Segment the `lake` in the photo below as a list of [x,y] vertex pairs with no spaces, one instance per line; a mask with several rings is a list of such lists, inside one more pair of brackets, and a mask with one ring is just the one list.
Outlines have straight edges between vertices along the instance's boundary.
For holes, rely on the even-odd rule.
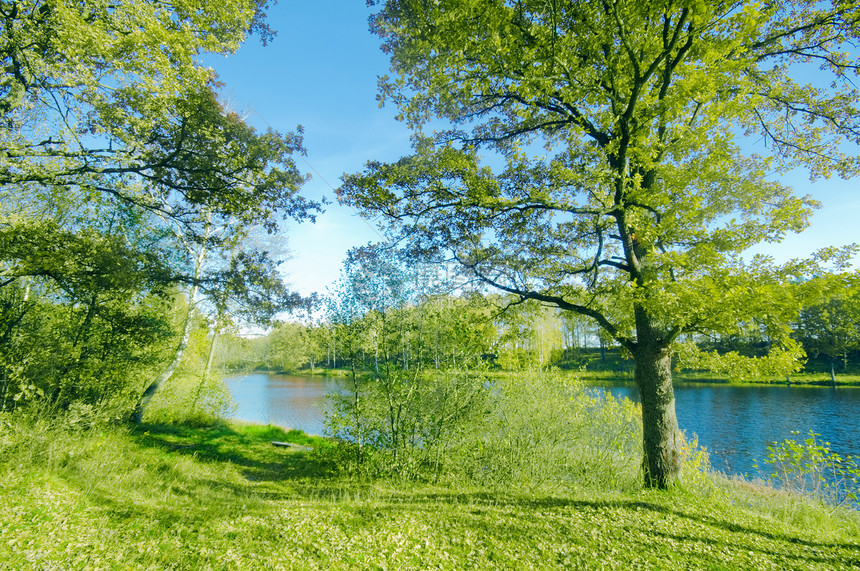
[[[810,430],[821,435],[820,440],[831,442],[834,451],[842,455],[860,455],[860,388],[804,387],[781,385],[735,386],[724,384],[684,383],[675,387],[676,409],[679,425],[688,435],[698,435],[700,445],[708,449],[712,468],[736,474],[755,474],[754,460],[762,461],[767,455],[767,445],[790,438],[801,440],[807,438]],[[617,397],[626,397],[638,401],[637,388],[631,385],[622,386],[608,383],[601,387]]]
[[[675,386],[676,410],[680,427],[689,435],[697,434],[700,444],[709,450],[712,468],[736,474],[755,474],[754,461],[766,458],[768,444],[789,438],[804,439],[811,430],[821,435],[821,440],[830,442],[834,451],[842,455],[860,455],[860,388],[761,386],[741,386],[686,383]],[[237,406],[234,418],[254,422],[299,429],[311,434],[322,434],[324,430],[324,415],[327,408],[326,393],[339,391],[346,386],[346,379],[304,376],[292,376],[257,373],[226,378],[225,382]],[[616,396],[638,400],[636,388],[629,384],[607,382],[592,384],[595,389],[607,391]],[[799,431],[799,435],[792,435],[792,431]]]
[[302,430],[309,434],[322,434],[324,430],[324,419],[327,408],[326,394],[339,392],[345,385],[346,379],[328,377],[280,375],[261,373],[226,377],[224,381],[237,407],[232,418],[263,424],[270,424]]

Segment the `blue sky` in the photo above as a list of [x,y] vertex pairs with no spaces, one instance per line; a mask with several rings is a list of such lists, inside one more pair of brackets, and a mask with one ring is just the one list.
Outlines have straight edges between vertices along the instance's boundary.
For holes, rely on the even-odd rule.
[[287,223],[285,237],[294,256],[282,266],[288,282],[301,293],[321,292],[338,277],[342,261],[348,248],[382,238],[369,223],[360,218],[350,209],[337,204],[332,187],[338,187],[341,174],[360,171],[368,160],[394,160],[410,152],[409,130],[395,119],[394,108],[380,109],[376,100],[377,77],[387,72],[388,60],[379,50],[377,38],[369,33],[367,20],[372,11],[361,0],[283,0],[269,10],[269,23],[277,32],[277,37],[264,48],[254,36],[235,54],[228,57],[207,57],[203,63],[214,68],[225,85],[221,90],[222,98],[251,124],[262,129],[270,127],[285,133],[302,124],[307,157],[296,157],[297,166],[313,178],[303,187],[302,194],[317,199],[325,195],[331,202],[315,224]]
[[[203,62],[216,70],[224,84],[221,96],[253,126],[288,132],[300,124],[305,128],[306,158],[297,157],[298,166],[313,177],[302,192],[312,198],[327,197],[332,202],[314,224],[287,224],[285,236],[294,257],[282,266],[288,281],[301,293],[322,292],[338,276],[345,253],[351,247],[382,239],[372,226],[349,209],[336,204],[332,187],[337,188],[341,174],[360,171],[367,160],[391,161],[410,152],[409,131],[394,118],[394,108],[379,108],[376,99],[377,77],[388,72],[388,58],[379,50],[377,38],[369,33],[367,21],[371,11],[361,0],[283,0],[269,10],[269,22],[278,36],[265,48],[253,37],[231,57],[207,57]],[[782,181],[793,186],[798,194],[810,194],[822,203],[822,208],[814,215],[812,227],[801,235],[791,235],[781,244],[757,249],[780,260],[805,256],[822,247],[860,241],[860,181],[833,179],[811,183],[801,174]]]

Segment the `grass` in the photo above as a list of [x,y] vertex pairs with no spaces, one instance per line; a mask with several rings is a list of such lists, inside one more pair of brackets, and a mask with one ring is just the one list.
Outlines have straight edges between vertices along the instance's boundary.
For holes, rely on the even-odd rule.
[[[672,376],[675,383],[703,383],[745,385],[759,385],[763,384],[786,385],[785,377],[778,378],[772,377],[752,377],[742,381],[732,380],[728,376],[705,372],[675,371]],[[586,382],[607,381],[616,381],[634,383],[632,373],[619,373],[611,371],[576,371],[576,376]],[[789,376],[791,386],[831,386],[832,384],[829,373],[799,372]],[[860,386],[860,375],[844,374],[837,374],[836,379],[836,386]]]
[[[829,373],[821,372],[801,372],[790,375],[790,380],[791,384],[824,385],[830,386],[832,382]],[[856,374],[837,373],[835,382],[837,386],[860,386],[860,375]],[[773,382],[779,382],[775,380]]]
[[[249,425],[219,424],[209,428],[158,426],[69,431],[42,425],[22,429],[6,422],[0,442],[0,568],[21,569],[535,569],[851,569],[860,565],[860,523],[855,513],[829,513],[814,505],[786,513],[787,500],[771,490],[712,479],[692,491],[616,493],[584,490],[547,494],[457,486],[360,480],[339,474],[330,460],[330,442],[295,431]],[[272,447],[271,440],[294,442],[303,448]]]
[[[598,348],[580,349],[576,357],[555,363],[562,370],[576,371],[583,380],[597,381],[604,380],[633,382],[634,363],[624,356],[618,348],[607,349],[602,359]],[[673,378],[676,382],[707,383],[758,384],[786,384],[786,376],[771,376],[747,378],[741,381],[726,374],[718,374],[707,371],[680,370],[673,373]],[[793,373],[789,376],[791,385],[831,386],[830,367],[829,360],[823,356],[809,358],[801,372]],[[836,386],[860,386],[860,369],[857,364],[853,355],[849,360],[847,369],[837,364]]]

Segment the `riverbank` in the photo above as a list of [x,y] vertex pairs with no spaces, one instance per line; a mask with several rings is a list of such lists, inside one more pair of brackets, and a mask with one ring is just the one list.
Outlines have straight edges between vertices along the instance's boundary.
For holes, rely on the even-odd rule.
[[[860,375],[846,374],[837,375],[835,385],[828,373],[814,372],[806,372],[794,373],[786,378],[766,377],[756,377],[740,380],[732,379],[728,376],[705,372],[697,372],[682,371],[673,373],[673,382],[678,383],[705,384],[728,384],[740,386],[753,385],[823,386],[850,387],[860,387]],[[595,381],[613,381],[633,383],[633,372],[620,373],[612,371],[563,369],[562,371],[576,376],[586,382]],[[337,368],[333,369],[317,367],[313,371],[306,369],[291,372],[255,370],[255,373],[288,374],[341,378],[348,378],[351,374],[350,370]],[[509,375],[517,372],[499,370],[491,373],[497,375]]]
[[[837,375],[835,385],[827,373],[796,373],[784,378],[768,377],[755,377],[742,380],[732,379],[728,377],[706,372],[687,372],[681,371],[672,374],[674,384],[686,384],[749,386],[774,385],[808,387],[860,387],[860,375]],[[633,374],[620,374],[608,371],[569,371],[586,382],[601,381],[614,381],[634,384]]]
[[[23,427],[5,422],[0,433],[0,568],[199,569],[530,568],[803,569],[851,569],[860,565],[860,517],[857,513],[828,510],[764,487],[733,483],[712,475],[689,479],[687,491],[616,493],[604,490],[495,490],[464,485],[360,480],[338,472],[336,454],[328,441],[276,428],[233,423],[201,428],[148,425],[72,431],[44,425]],[[271,446],[271,441],[293,442],[312,449]]]

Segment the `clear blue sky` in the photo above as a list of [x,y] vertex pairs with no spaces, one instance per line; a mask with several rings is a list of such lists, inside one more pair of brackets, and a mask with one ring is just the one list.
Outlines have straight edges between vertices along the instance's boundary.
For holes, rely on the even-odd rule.
[[[264,130],[267,126],[286,133],[300,124],[305,128],[306,158],[297,158],[298,166],[313,177],[302,192],[313,198],[327,197],[332,202],[314,224],[288,224],[285,235],[294,257],[282,267],[288,281],[301,293],[322,292],[337,277],[347,249],[382,238],[373,228],[349,209],[336,204],[332,187],[337,187],[342,174],[360,171],[367,160],[394,160],[410,152],[408,129],[394,119],[395,109],[378,107],[376,99],[376,78],[388,72],[388,61],[378,48],[378,39],[369,33],[367,21],[371,11],[362,0],[283,0],[269,10],[269,22],[278,36],[265,48],[253,37],[231,57],[207,57],[203,62],[216,70],[225,85],[220,94],[238,112],[246,114],[248,122]],[[810,194],[824,205],[813,217],[813,225],[805,234],[789,236],[782,244],[760,248],[780,260],[804,256],[821,247],[860,241],[860,181],[833,179],[811,183],[801,175],[789,181],[799,194]]]
[[337,188],[342,174],[360,171],[368,160],[394,160],[410,152],[409,131],[394,118],[395,110],[389,107],[380,109],[376,100],[377,77],[387,72],[389,62],[379,49],[377,39],[369,33],[367,20],[372,11],[360,0],[282,0],[269,10],[269,23],[277,32],[277,37],[264,48],[254,36],[235,54],[228,57],[207,57],[203,63],[214,68],[225,85],[221,90],[222,97],[251,124],[262,129],[270,127],[285,133],[302,124],[307,157],[296,157],[297,166],[313,178],[301,190],[304,195],[317,199],[325,195],[331,202],[315,224],[288,222],[285,234],[294,257],[282,266],[287,281],[301,293],[321,292],[338,277],[345,253],[351,247],[383,239],[371,226],[349,209],[337,204],[332,187]]

